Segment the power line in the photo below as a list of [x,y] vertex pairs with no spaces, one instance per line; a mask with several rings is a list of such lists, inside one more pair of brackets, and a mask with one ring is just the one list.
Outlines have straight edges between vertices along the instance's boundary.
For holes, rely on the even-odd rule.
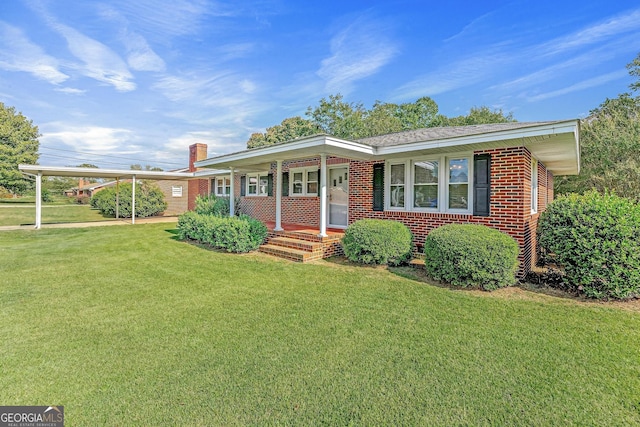
[[[58,148],[49,147],[43,146],[41,143],[40,147],[48,150],[70,152],[76,154],[82,154],[86,155],[104,157],[120,159],[131,161],[140,162],[147,162],[147,160],[136,159],[132,158],[102,154],[81,152],[77,151]],[[155,163],[159,163],[177,166],[184,166],[184,164],[180,163],[161,161],[155,161]]]
[[[91,163],[92,161],[91,159],[74,157],[66,156],[55,155],[53,154],[43,153],[42,156],[45,157],[50,157],[59,158],[67,160],[79,161],[85,163]],[[113,162],[101,160],[98,162],[102,164],[108,164],[117,165],[121,166],[126,164],[122,162]],[[131,165],[127,165],[127,167],[129,166]]]

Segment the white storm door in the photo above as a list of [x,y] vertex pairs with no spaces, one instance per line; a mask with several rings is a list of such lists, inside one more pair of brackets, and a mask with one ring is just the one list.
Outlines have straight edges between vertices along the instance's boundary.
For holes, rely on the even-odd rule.
[[329,168],[329,183],[328,181],[329,197],[328,222],[329,226],[340,227],[346,227],[348,224],[348,167]]

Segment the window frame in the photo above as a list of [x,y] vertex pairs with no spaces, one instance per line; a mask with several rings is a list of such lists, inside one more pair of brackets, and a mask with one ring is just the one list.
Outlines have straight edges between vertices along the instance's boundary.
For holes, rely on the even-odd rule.
[[[213,183],[213,189],[212,193],[217,196],[224,197],[229,196],[230,188],[230,175],[225,176],[219,176],[212,179]],[[221,189],[223,191],[218,191]],[[226,190],[229,189],[229,191]]]
[[[268,187],[269,187],[268,183],[269,177],[268,179],[269,171],[262,171],[260,172],[246,173],[246,180],[245,197],[264,197],[268,196]],[[255,185],[256,187],[256,193],[250,193],[251,182],[251,178],[256,178],[257,180]],[[260,191],[262,178],[268,181],[264,189],[265,189],[264,193]]]
[[[464,214],[473,215],[473,162],[474,156],[472,152],[465,152],[461,153],[452,153],[433,156],[424,156],[412,158],[394,159],[385,161],[384,179],[384,211],[411,212],[449,213],[456,214]],[[426,207],[415,207],[415,164],[430,161],[438,161],[438,182],[437,187],[438,205],[436,208]],[[468,173],[466,184],[467,186],[467,209],[449,208],[449,160],[467,159]],[[391,166],[403,163],[405,170],[405,184],[404,182],[405,194],[404,207],[397,207],[391,206]]]
[[[313,166],[311,167],[304,167],[290,168],[288,172],[289,174],[289,197],[318,197],[318,191],[314,193],[308,192],[308,184],[315,182],[319,190],[320,186],[319,175],[317,166]],[[295,180],[294,178],[296,173],[302,173],[302,193],[294,193],[294,186]],[[314,172],[318,173],[317,180],[315,181],[309,181],[308,176],[309,172]]]

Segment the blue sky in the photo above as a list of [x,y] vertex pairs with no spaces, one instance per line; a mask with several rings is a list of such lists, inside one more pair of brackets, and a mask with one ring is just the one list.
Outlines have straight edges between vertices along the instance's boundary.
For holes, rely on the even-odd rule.
[[624,67],[640,52],[640,4],[636,1],[424,1],[300,1],[116,0],[94,1],[60,0],[13,0],[0,3],[0,101],[15,107],[38,125],[42,135],[40,164],[64,166],[90,162],[105,168],[126,168],[133,163],[148,164],[169,169],[186,165],[190,143],[208,143],[210,156],[243,149],[249,135],[304,111],[331,94],[342,93],[347,101],[361,102],[369,108],[375,101],[412,102],[423,96],[431,96],[446,116],[466,114],[471,107],[484,105],[513,113],[518,121],[582,118],[607,98],[626,91],[631,80]]

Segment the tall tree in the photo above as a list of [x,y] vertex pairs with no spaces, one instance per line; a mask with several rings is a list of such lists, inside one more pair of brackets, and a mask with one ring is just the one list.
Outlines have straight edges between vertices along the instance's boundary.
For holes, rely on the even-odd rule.
[[620,196],[627,197],[640,202],[640,98],[624,93],[613,99],[607,99],[586,118],[581,123],[580,139],[581,143],[581,173],[576,176],[557,177],[555,187],[558,194],[573,192],[581,193],[590,189],[595,189],[601,192],[608,191],[613,191]]
[[36,164],[38,159],[39,142],[38,139],[40,135],[37,127],[21,113],[16,111],[14,107],[7,107],[0,101],[0,185],[14,194],[20,194],[32,185],[30,181],[26,180],[18,169],[18,165],[22,163],[27,164]]
[[464,115],[450,118],[443,118],[441,125],[444,126],[460,126],[499,123],[515,122],[516,121],[513,117],[512,112],[505,115],[501,109],[492,110],[486,106],[482,106],[480,107],[472,107],[468,115]]
[[265,133],[256,133],[252,134],[247,143],[247,148],[254,148],[267,145],[271,145],[279,142],[290,141],[297,138],[316,134],[322,132],[317,126],[309,120],[297,116],[284,119],[280,124],[267,128]]
[[361,103],[349,103],[344,101],[341,94],[330,95],[328,99],[323,98],[319,101],[319,105],[313,109],[309,107],[306,113],[310,120],[318,126],[322,132],[341,138],[357,139],[362,137],[367,136],[366,127],[364,121],[367,111]]

